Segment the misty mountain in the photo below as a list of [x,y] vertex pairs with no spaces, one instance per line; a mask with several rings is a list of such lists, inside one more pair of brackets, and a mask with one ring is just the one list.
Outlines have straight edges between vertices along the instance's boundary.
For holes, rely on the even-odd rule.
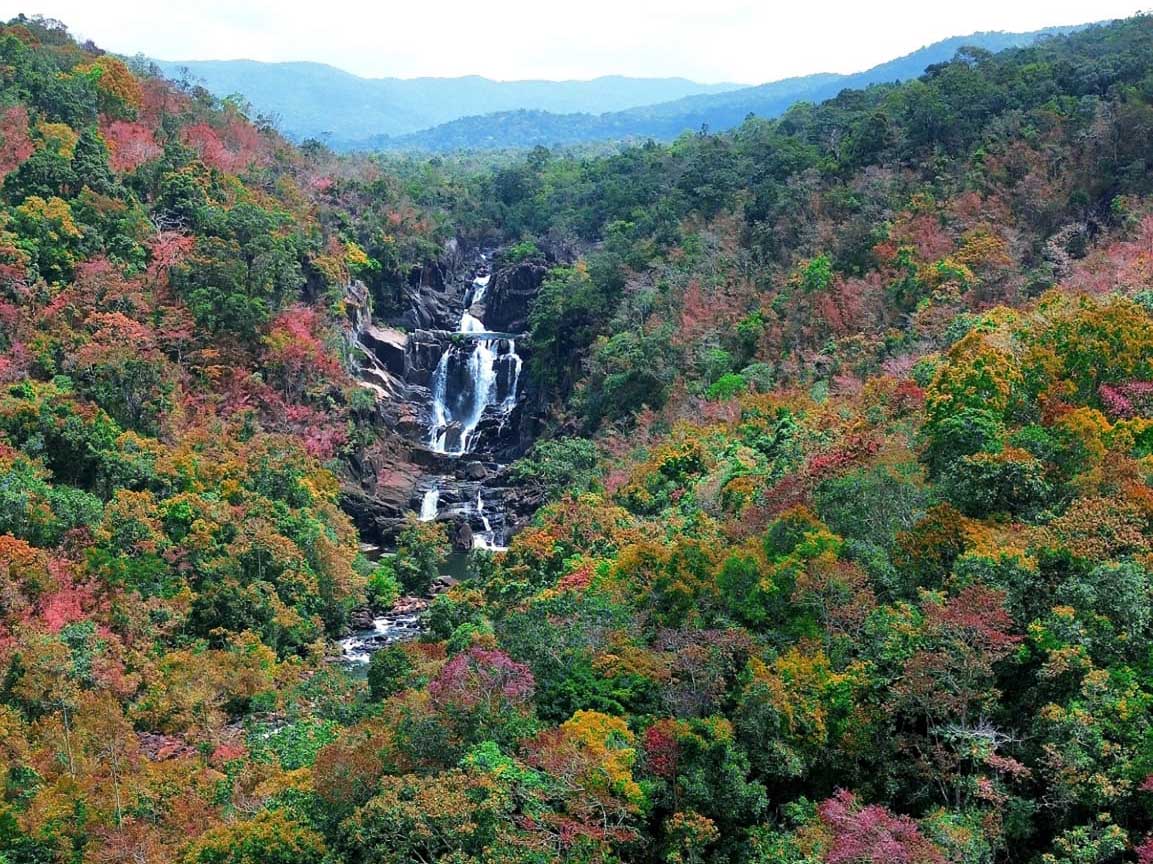
[[219,97],[240,93],[258,113],[278,117],[280,128],[291,138],[330,137],[335,141],[347,141],[382,135],[394,137],[470,116],[525,109],[561,114],[612,112],[699,95],[713,95],[740,88],[738,84],[703,84],[680,78],[639,78],[607,76],[585,81],[497,81],[477,76],[450,78],[364,78],[322,63],[302,62],[267,63],[249,60],[209,61],[156,61],[156,65],[171,79],[200,85]]
[[615,111],[562,114],[539,110],[517,110],[460,118],[442,125],[401,136],[375,135],[352,141],[333,140],[334,145],[347,150],[409,150],[439,152],[455,150],[555,146],[598,141],[651,138],[665,141],[706,126],[715,131],[733,128],[751,114],[768,118],[778,116],[798,101],[819,102],[833,97],[843,90],[918,78],[932,64],[947,62],[964,46],[992,52],[1028,45],[1042,38],[1076,31],[1082,27],[1055,27],[1026,33],[982,32],[946,39],[870,69],[854,74],[816,74],[711,94],[695,94],[661,103]]

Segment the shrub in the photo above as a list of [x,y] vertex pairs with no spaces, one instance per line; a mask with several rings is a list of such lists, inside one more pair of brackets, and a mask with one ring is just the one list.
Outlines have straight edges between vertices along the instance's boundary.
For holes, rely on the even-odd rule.
[[747,383],[743,375],[736,373],[726,373],[711,385],[706,392],[707,398],[714,401],[727,401],[733,399],[747,389]]
[[401,587],[390,561],[383,558],[368,577],[367,590],[369,603],[376,609],[388,609],[392,607],[400,595]]
[[371,655],[367,677],[370,695],[373,700],[379,701],[405,689],[414,671],[414,663],[402,645],[394,644],[385,647]]

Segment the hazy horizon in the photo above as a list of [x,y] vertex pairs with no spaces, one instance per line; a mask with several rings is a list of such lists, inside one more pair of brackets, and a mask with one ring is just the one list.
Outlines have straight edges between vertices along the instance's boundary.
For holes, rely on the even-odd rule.
[[580,16],[544,16],[531,0],[498,0],[485,6],[452,0],[436,4],[386,7],[352,0],[331,0],[326,17],[317,18],[315,5],[269,0],[204,0],[194,8],[168,8],[161,17],[146,0],[116,0],[94,4],[87,0],[42,0],[33,7],[4,3],[4,19],[23,12],[60,19],[81,39],[90,39],[106,50],[128,55],[140,54],[169,61],[243,60],[323,63],[364,78],[484,77],[496,80],[586,80],[602,77],[683,78],[702,83],[754,84],[822,72],[855,73],[945,38],[981,31],[1024,31],[1124,17],[1142,11],[1127,0],[1058,0],[1009,4],[981,0],[925,13],[923,4],[910,0],[883,0],[869,5],[840,3],[775,9],[749,0],[717,0],[706,8],[687,0],[641,1],[626,6],[607,0],[588,0]]
[[173,58],[148,55],[144,52],[138,52],[154,62],[165,64],[196,63],[227,63],[250,62],[278,65],[315,65],[324,66],[366,80],[451,80],[476,78],[507,83],[545,82],[550,83],[584,83],[597,80],[616,78],[663,80],[680,79],[707,86],[734,85],[744,86],[765,83],[758,81],[707,81],[676,74],[664,75],[627,75],[619,73],[607,72],[586,77],[554,78],[533,77],[529,78],[495,78],[474,72],[445,75],[426,74],[422,75],[373,75],[361,74],[327,61],[307,59],[261,60],[250,57],[179,57]]

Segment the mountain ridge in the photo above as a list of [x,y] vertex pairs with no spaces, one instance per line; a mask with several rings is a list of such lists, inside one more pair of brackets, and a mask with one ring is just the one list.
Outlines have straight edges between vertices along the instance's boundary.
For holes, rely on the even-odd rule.
[[855,73],[816,73],[713,94],[698,94],[621,111],[580,116],[518,111],[466,117],[400,137],[368,136],[360,140],[334,142],[342,151],[381,149],[443,152],[459,149],[497,149],[538,146],[561,146],[599,141],[653,138],[664,141],[705,126],[717,132],[735,127],[749,115],[774,118],[799,101],[819,102],[834,97],[844,89],[861,89],[873,84],[898,82],[920,76],[932,64],[950,61],[959,49],[969,46],[994,52],[1034,43],[1041,39],[1075,32],[1093,24],[1050,27],[1028,32],[981,31],[934,42],[902,56]]
[[363,77],[331,65],[309,61],[266,62],[249,60],[151,60],[167,77],[203,86],[218,97],[240,94],[261,114],[278,116],[289,138],[330,137],[336,140],[353,140],[365,133],[397,135],[410,133],[468,116],[522,108],[534,108],[569,113],[621,110],[673,100],[690,95],[716,94],[745,86],[733,83],[699,83],[683,77],[645,78],[615,75],[557,81],[538,79],[502,81],[478,75],[447,77]]

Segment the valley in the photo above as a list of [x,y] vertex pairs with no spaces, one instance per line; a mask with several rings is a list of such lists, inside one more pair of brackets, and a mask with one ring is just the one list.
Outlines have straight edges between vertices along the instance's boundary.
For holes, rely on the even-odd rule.
[[[344,152],[317,139],[295,142],[249,105],[104,50],[57,20],[21,14],[0,25],[0,864],[1151,864],[1153,860],[1153,46],[1153,15],[1016,36],[901,59],[878,80],[809,79],[684,98],[724,123],[681,134],[682,108],[628,108],[669,126],[617,128],[595,148],[550,148],[531,127],[466,120],[432,152]],[[238,3],[234,13],[158,19],[220,39],[351,26]],[[845,33],[788,34],[827,58]],[[670,7],[654,25],[716,26]],[[471,10],[478,26],[507,26],[487,7]]]

